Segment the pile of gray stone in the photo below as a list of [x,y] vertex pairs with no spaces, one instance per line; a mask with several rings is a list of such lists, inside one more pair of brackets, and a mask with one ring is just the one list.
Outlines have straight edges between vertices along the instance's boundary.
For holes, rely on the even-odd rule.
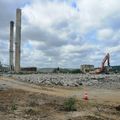
[[86,86],[90,86],[98,88],[116,89],[120,89],[120,75],[98,75],[82,74],[32,74],[28,75],[14,75],[12,76],[18,80],[25,82],[27,82],[39,85],[47,85],[45,86],[49,85],[64,86],[76,87],[84,85]]

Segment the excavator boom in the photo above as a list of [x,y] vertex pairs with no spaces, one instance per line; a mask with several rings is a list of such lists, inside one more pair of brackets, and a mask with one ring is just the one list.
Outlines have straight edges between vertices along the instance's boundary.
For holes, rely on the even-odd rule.
[[110,57],[109,53],[107,53],[102,62],[100,69],[97,69],[96,72],[98,74],[104,72],[105,68],[105,64],[107,60],[107,65],[110,66]]

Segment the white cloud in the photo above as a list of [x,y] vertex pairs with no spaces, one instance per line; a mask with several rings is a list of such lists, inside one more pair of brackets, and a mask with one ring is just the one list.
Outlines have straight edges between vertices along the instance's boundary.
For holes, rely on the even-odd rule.
[[105,51],[109,51],[110,53],[114,53],[115,54],[116,52],[116,55],[119,55],[120,51],[120,45],[116,45],[118,46],[110,47],[106,47]]
[[104,26],[104,21],[105,19],[110,17],[111,15],[115,15],[116,13],[118,14],[120,10],[119,3],[120,5],[120,1],[118,0],[108,0],[110,1],[106,0],[79,0],[78,2],[80,11],[79,16],[80,25],[82,28],[82,29],[86,31],[89,28],[95,28],[93,27],[97,28],[102,27],[103,24]]
[[[0,56],[4,56],[4,53],[8,56],[8,52],[4,52],[4,49],[8,50],[5,45],[8,45],[9,33],[9,22],[11,19],[15,19],[15,9],[18,7],[22,7],[22,62],[22,66],[28,66],[33,65],[41,67],[58,66],[79,67],[79,64],[85,63],[96,64],[98,65],[100,58],[107,52],[114,53],[114,54],[118,52],[120,48],[119,48],[118,44],[120,44],[120,28],[116,24],[112,18],[119,19],[120,7],[119,8],[120,0],[77,0],[77,8],[71,7],[71,1],[57,0],[30,0],[32,1],[25,0],[23,3],[22,1],[12,2],[9,0],[4,1],[2,0],[0,5],[2,17],[0,17],[1,24],[2,28],[0,31],[0,37],[1,35],[0,41],[4,47],[0,49]],[[112,25],[114,23],[117,27],[115,30]],[[115,59],[117,65],[119,63],[119,59]],[[5,56],[5,61],[8,61],[8,57]],[[5,44],[1,41],[5,39]],[[9,5],[13,7],[5,7]],[[2,12],[4,9],[4,15]],[[4,28],[4,32],[2,32]]]
[[74,12],[70,7],[71,6],[69,6],[63,2],[53,2],[49,1],[44,3],[45,2],[37,1],[33,1],[31,5],[28,5],[23,8],[23,12],[24,16],[28,19],[28,21],[30,24],[42,27],[49,27],[54,23],[61,21],[63,19],[69,19],[71,14]]
[[104,29],[98,30],[97,37],[100,42],[102,42],[102,44],[104,44],[107,49],[108,46],[112,48],[113,47],[119,46],[117,45],[120,44],[120,30],[117,30],[113,31],[113,29],[106,29],[108,28]]
[[[113,29],[111,28],[106,28],[105,25],[104,20],[108,19],[113,15],[117,14],[120,10],[119,5],[120,1],[116,0],[117,1],[111,0],[109,2],[106,0],[94,0],[90,1],[86,0],[78,0],[77,3],[79,10],[79,11],[73,8],[68,4],[65,2],[61,2],[58,0],[51,1],[47,0],[45,0],[45,2],[37,0],[33,0],[30,5],[26,5],[23,9],[23,17],[27,20],[29,24],[28,29],[29,31],[29,26],[36,26],[44,31],[42,34],[48,34],[47,41],[42,41],[43,35],[41,35],[41,31],[37,29],[36,34],[37,37],[35,37],[34,33],[32,38],[40,38],[41,39],[36,42],[31,42],[33,46],[36,50],[35,52],[40,51],[42,51],[49,62],[54,62],[54,65],[58,65],[65,66],[66,64],[71,66],[70,63],[74,65],[73,66],[77,66],[78,63],[75,64],[75,62],[81,61],[81,63],[84,63],[85,61],[89,63],[93,63],[98,64],[96,63],[100,61],[99,60],[105,53],[106,52],[110,51],[105,45],[101,44],[97,45],[93,43],[88,44],[86,40],[84,35],[86,33],[93,29],[97,29],[97,35],[98,35],[96,39],[103,40],[109,40],[107,44],[111,41],[111,37],[113,39],[116,44],[116,37],[118,40],[119,36],[119,35],[115,33]],[[59,38],[58,42],[63,41],[67,41],[64,43],[59,45],[59,48],[56,43],[57,39],[55,38]],[[69,64],[68,60],[71,60]],[[51,44],[47,44],[48,41],[48,43],[53,43]],[[99,48],[103,48],[102,50]],[[54,36],[56,37],[51,37]]]
[[113,37],[114,33],[115,32],[111,29],[109,29],[105,28],[107,29],[102,29],[98,31],[98,39],[102,41],[107,40],[108,41]]
[[75,45],[77,46],[73,45],[69,45],[63,46],[61,50],[62,50],[62,52],[67,54],[70,53],[83,52],[87,50],[89,51],[91,48],[91,50],[96,48],[97,46],[92,45],[88,44],[83,44],[82,46],[80,45]]

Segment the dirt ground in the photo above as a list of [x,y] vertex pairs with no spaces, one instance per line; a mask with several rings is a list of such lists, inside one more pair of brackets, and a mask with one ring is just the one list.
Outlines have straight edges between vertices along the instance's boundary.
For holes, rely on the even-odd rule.
[[[0,77],[0,86],[2,86],[2,89],[0,89],[0,120],[120,120],[120,111],[119,107],[120,103],[120,90],[116,90],[98,89],[85,87],[85,86],[77,88],[71,88],[59,87],[51,86],[53,87],[39,86],[35,85],[21,82],[15,80],[11,78],[6,78]],[[68,112],[64,110],[64,101],[70,97],[74,97],[76,100],[76,111]],[[83,100],[84,92],[87,91],[89,99],[88,101]]]

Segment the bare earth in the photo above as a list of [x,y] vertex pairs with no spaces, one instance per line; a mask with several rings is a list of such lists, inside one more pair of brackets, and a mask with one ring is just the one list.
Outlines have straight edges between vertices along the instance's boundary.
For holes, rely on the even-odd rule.
[[[2,88],[0,91],[0,120],[120,120],[120,111],[115,108],[120,105],[120,90],[118,89],[111,90],[105,89],[100,89],[89,87],[84,86],[80,87],[59,87],[53,86],[55,87],[39,86],[23,82],[18,81],[12,78],[4,77],[0,77],[0,86],[2,86]],[[76,106],[77,107],[77,111],[71,112],[67,112],[62,109],[65,99],[69,98],[70,97],[75,97],[77,101]],[[85,90],[88,94],[89,100],[84,102],[83,98]]]

